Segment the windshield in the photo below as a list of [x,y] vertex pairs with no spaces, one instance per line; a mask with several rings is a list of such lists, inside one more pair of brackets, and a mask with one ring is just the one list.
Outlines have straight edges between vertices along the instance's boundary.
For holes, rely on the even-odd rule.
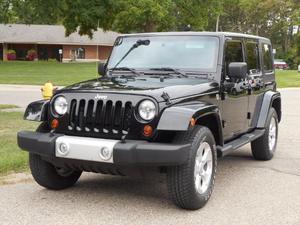
[[[121,37],[117,39],[112,54],[108,63],[108,69],[113,69],[117,64],[117,67],[126,67],[136,69],[167,68],[181,69],[188,71],[198,71],[215,72],[217,63],[219,40],[217,37],[205,36],[140,36],[133,36],[131,37]],[[149,40],[149,44],[145,45],[141,45],[135,48],[123,59],[123,57],[132,47],[138,40]]]

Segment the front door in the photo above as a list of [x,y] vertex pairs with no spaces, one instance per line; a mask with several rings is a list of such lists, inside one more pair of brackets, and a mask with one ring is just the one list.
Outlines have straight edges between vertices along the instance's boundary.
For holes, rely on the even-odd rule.
[[224,64],[223,73],[223,93],[221,94],[222,102],[221,113],[222,113],[224,137],[225,141],[235,137],[247,131],[248,127],[247,115],[248,109],[248,85],[247,80],[237,79],[231,79],[228,75],[228,67],[231,62],[245,62],[244,49],[243,44],[243,40],[235,39],[231,39],[226,41],[224,48]]

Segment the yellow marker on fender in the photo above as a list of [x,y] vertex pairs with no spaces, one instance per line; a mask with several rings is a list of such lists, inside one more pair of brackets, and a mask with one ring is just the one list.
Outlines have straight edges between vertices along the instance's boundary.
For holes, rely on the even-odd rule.
[[196,122],[197,121],[193,118],[191,118],[190,123],[191,126],[195,126]]
[[41,89],[43,98],[46,99],[50,99],[53,95],[54,86],[53,85],[51,81],[47,81]]

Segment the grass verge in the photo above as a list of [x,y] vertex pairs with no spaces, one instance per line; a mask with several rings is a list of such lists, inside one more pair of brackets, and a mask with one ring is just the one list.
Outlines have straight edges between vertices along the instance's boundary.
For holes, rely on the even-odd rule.
[[0,106],[0,110],[4,109],[8,109],[19,108],[19,106],[10,104],[1,104]]
[[85,80],[92,79],[98,77],[96,70],[96,63],[69,63],[47,62],[40,61],[36,62],[16,61],[12,61],[4,62],[0,61],[0,83],[5,84],[19,84],[40,85],[44,84],[46,81],[51,80],[55,85],[59,85],[63,86],[78,82]]
[[30,130],[34,130],[38,124],[33,122],[25,121],[23,119],[23,113],[19,112],[6,112],[0,111],[0,176],[6,175],[12,172],[20,172],[28,169],[28,153],[20,150],[17,145],[17,140],[16,135],[18,131],[23,129]]
[[300,87],[300,73],[295,70],[277,70],[276,73],[276,80],[279,88],[296,87]]

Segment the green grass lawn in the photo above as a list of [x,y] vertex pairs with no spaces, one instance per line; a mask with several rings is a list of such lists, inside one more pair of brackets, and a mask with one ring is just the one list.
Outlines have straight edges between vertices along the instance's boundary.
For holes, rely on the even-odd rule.
[[29,130],[33,130],[39,125],[36,122],[24,121],[22,112],[4,112],[0,110],[0,176],[8,174],[12,172],[18,172],[23,171],[28,169],[28,153],[20,150],[17,145],[17,140],[16,136],[17,132],[23,129]]
[[[96,69],[96,63],[69,63],[47,62],[40,61],[38,62],[14,61],[15,62],[4,62],[0,61],[0,83],[5,84],[25,84],[40,85],[44,84],[47,80],[51,80],[55,85],[60,85],[65,86],[73,83],[98,77]],[[285,87],[300,87],[300,73],[294,70],[276,70],[276,78],[278,83],[278,87],[282,88]]]
[[69,63],[47,62],[40,61],[36,62],[17,61],[11,62],[6,62],[0,61],[0,83],[5,84],[23,84],[40,85],[44,84],[47,80],[51,80],[55,85],[61,85],[63,86],[97,77],[96,63]]
[[279,88],[294,87],[300,87],[300,73],[295,70],[277,70],[276,73],[276,77],[277,83]]

